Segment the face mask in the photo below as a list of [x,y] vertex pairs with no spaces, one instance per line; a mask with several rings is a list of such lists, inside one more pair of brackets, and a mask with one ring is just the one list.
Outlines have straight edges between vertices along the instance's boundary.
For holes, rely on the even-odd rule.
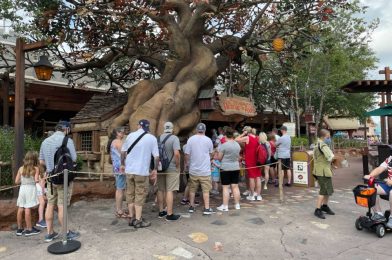
[[331,138],[327,138],[323,141],[328,145],[330,145],[332,142]]

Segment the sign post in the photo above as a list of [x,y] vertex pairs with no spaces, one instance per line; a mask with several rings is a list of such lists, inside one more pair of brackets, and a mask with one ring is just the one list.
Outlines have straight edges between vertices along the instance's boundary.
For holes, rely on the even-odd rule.
[[312,157],[312,152],[302,151],[295,151],[297,152],[293,152],[292,156],[293,162],[293,182],[294,186],[305,187],[314,187],[314,179],[312,173],[313,167],[313,163],[311,159]]

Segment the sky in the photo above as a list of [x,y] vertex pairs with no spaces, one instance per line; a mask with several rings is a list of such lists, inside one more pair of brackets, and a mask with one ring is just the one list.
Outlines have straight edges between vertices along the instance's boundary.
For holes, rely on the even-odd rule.
[[378,27],[373,34],[373,40],[371,44],[372,49],[374,50],[379,61],[375,70],[369,72],[368,79],[384,79],[384,75],[379,75],[377,72],[387,66],[392,67],[392,45],[390,41],[392,33],[392,0],[359,0],[362,4],[369,7],[369,8],[364,16],[367,20],[372,20],[377,18],[381,19]]
[[[379,26],[374,32],[372,36],[371,48],[374,50],[379,61],[378,61],[376,69],[369,71],[368,75],[368,79],[384,79],[385,76],[379,74],[379,70],[383,69],[389,66],[392,70],[392,45],[390,41],[392,33],[392,0],[359,0],[363,5],[368,6],[368,10],[364,16],[368,21],[378,18],[380,19]],[[380,117],[372,117],[375,122],[377,126],[376,132],[381,133],[380,121]]]

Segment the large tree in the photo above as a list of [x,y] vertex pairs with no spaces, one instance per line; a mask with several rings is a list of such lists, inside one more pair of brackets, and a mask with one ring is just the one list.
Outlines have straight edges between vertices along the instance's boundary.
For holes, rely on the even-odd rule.
[[160,132],[165,121],[169,120],[175,122],[175,132],[188,131],[200,120],[200,113],[196,101],[200,89],[213,87],[218,76],[229,73],[230,64],[241,65],[244,54],[259,65],[257,77],[261,74],[264,54],[274,51],[272,47],[272,40],[281,36],[285,41],[285,49],[279,54],[283,57],[287,54],[301,56],[319,33],[318,24],[333,19],[333,13],[335,8],[345,8],[348,4],[341,0],[318,1],[310,0],[245,0],[239,1],[225,0],[42,0],[3,0],[1,6],[1,16],[12,21],[14,29],[33,40],[48,38],[58,38],[58,42],[50,47],[50,51],[62,60],[64,76],[74,80],[87,75],[103,83],[110,83],[112,88],[119,87],[129,91],[129,100],[120,116],[115,119],[112,127],[129,123],[132,130],[139,119],[146,118],[151,121],[152,133]]

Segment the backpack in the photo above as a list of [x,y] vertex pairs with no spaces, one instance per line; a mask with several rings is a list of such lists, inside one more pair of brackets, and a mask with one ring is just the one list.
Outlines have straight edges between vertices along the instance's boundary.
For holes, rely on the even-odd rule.
[[266,163],[268,159],[268,150],[265,144],[259,144],[259,146],[257,148],[256,153],[257,159],[257,163],[258,165],[262,165],[266,164]]
[[160,141],[160,137],[158,137],[158,143],[159,159],[158,172],[165,172],[169,167],[172,160],[174,156],[174,152],[173,155],[169,160],[169,158],[168,153],[167,153],[165,145],[166,141],[173,135],[171,134],[170,134],[166,136],[162,142]]
[[[68,136],[65,136],[63,140],[62,144],[57,150],[54,155],[54,169],[50,172],[49,173],[49,177],[50,177],[56,174],[61,173],[66,169],[70,171],[74,170],[76,165],[75,164],[72,159],[70,152],[67,146],[68,138]],[[49,179],[52,184],[59,185],[63,185],[64,183],[64,176],[65,175],[61,174],[60,175],[53,177]],[[68,184],[76,177],[76,173],[69,173],[68,178]]]

